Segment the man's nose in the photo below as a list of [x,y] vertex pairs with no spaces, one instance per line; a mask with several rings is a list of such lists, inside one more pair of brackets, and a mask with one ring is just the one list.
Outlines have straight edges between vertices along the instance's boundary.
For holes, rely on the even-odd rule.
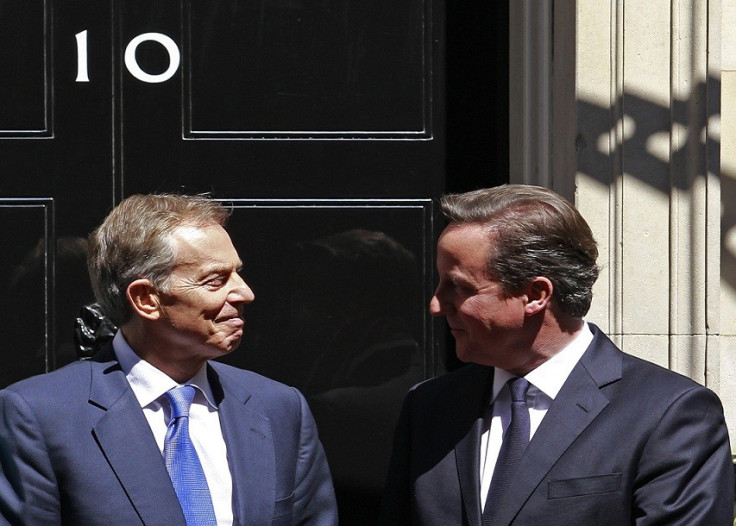
[[448,311],[448,307],[446,302],[443,302],[439,294],[439,290],[436,290],[430,301],[429,306],[429,311],[432,316],[442,316],[446,315]]
[[231,303],[251,303],[255,298],[253,291],[251,289],[238,273],[233,273],[231,280],[232,286],[228,296],[228,301]]
[[440,316],[441,314],[440,304],[438,299],[436,295],[433,295],[429,303],[429,311],[432,316]]

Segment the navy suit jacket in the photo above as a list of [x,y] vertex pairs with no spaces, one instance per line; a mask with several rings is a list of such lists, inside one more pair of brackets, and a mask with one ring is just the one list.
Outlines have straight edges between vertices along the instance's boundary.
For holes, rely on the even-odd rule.
[[[0,392],[0,461],[3,471],[0,475],[0,522],[31,525],[110,526],[154,525],[167,526],[187,526],[162,457],[141,408],[109,346],[92,360],[73,364],[54,372],[21,381]],[[220,419],[233,482],[233,510],[237,525],[337,524],[336,502],[327,463],[309,408],[299,391],[252,373],[215,362],[208,364],[209,379],[219,406]]]
[[[733,471],[730,448],[721,403],[714,393],[685,377],[621,352],[598,328],[591,326],[595,337],[558,394],[524,454],[519,467],[500,505],[494,525],[636,525],[731,526],[733,519]],[[481,525],[479,486],[479,443],[494,369],[470,364],[453,373],[419,384],[408,393],[396,431],[394,449],[379,521],[383,525]]]

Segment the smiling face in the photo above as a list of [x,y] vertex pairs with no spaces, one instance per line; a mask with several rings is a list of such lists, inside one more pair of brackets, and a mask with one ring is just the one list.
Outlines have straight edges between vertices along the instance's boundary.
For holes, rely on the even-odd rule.
[[176,253],[177,263],[171,274],[167,291],[158,293],[160,300],[160,319],[156,326],[160,335],[182,360],[207,360],[226,354],[238,347],[243,334],[243,307],[254,300],[254,294],[238,273],[242,267],[242,263],[226,231],[218,225],[204,227],[184,226],[176,228],[170,236]]
[[430,314],[437,316],[445,316],[456,342],[456,354],[461,361],[496,366],[509,371],[517,370],[533,359],[526,322],[527,295],[523,293],[516,295],[504,294],[500,283],[489,278],[485,269],[491,241],[486,227],[473,223],[452,223],[445,230],[439,240],[437,254],[438,286],[430,302]]

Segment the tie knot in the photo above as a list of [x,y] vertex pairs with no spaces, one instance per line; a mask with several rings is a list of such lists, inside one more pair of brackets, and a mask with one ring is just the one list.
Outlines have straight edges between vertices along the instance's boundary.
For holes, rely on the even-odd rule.
[[186,385],[172,389],[165,393],[169,401],[171,409],[171,418],[188,417],[190,408],[195,395],[195,388],[190,385]]
[[516,377],[509,380],[508,383],[511,395],[512,402],[521,402],[526,403],[526,393],[530,385],[526,379],[522,377]]

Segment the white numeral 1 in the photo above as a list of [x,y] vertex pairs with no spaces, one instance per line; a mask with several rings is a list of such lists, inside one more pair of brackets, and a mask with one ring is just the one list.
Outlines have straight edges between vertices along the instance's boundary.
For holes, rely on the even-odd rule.
[[76,82],[89,82],[88,71],[87,41],[87,29],[81,32],[76,34],[77,48],[77,73]]

